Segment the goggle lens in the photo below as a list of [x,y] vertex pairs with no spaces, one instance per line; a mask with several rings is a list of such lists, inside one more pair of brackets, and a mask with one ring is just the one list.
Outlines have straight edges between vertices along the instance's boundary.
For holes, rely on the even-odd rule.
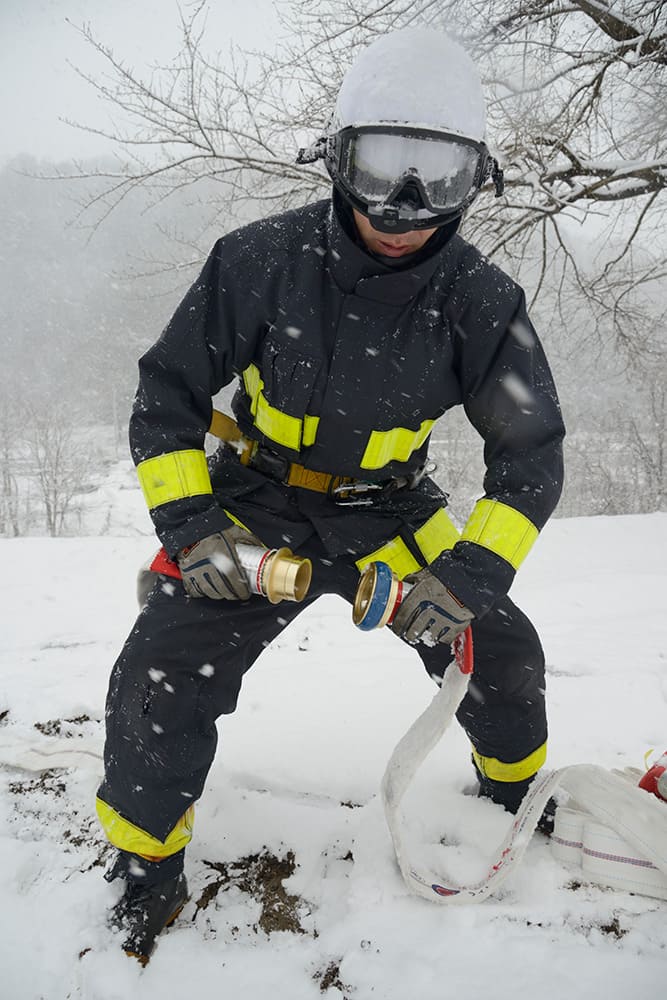
[[375,131],[348,134],[341,151],[341,171],[350,187],[359,197],[370,204],[382,204],[388,199],[401,179],[411,175],[419,178],[426,192],[433,211],[448,211],[464,203],[477,181],[482,153],[475,145],[458,142],[450,137],[436,138]]

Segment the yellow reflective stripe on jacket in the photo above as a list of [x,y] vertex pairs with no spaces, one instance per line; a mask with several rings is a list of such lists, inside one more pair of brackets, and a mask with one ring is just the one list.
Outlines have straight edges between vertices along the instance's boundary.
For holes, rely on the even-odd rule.
[[479,771],[485,776],[493,780],[508,782],[519,782],[531,777],[543,766],[546,760],[547,746],[546,742],[524,759],[509,764],[492,757],[485,757],[472,748],[472,756]]
[[428,565],[444,551],[452,548],[459,539],[459,533],[443,507],[414,532],[414,537]]
[[193,496],[213,493],[204,451],[194,449],[171,452],[141,462],[137,467],[137,474],[147,504],[150,510],[171,501]]
[[530,520],[514,508],[498,501],[482,499],[476,505],[461,534],[461,541],[469,541],[481,545],[504,559],[517,570],[539,535],[538,530]]
[[410,574],[418,571],[421,567],[401,537],[397,536],[370,554],[356,561],[356,565],[361,572],[368,563],[378,561],[386,563],[400,579]]
[[191,839],[194,821],[194,806],[190,806],[168,835],[164,842],[159,840],[127,820],[101,799],[97,797],[96,802],[97,815],[109,841],[119,849],[139,855],[148,859],[163,859],[176,853],[186,846]]
[[302,446],[308,446],[314,443],[320,417],[305,416],[303,420],[285,413],[269,404],[262,392],[264,384],[257,366],[253,364],[243,371],[244,386],[251,401],[250,409],[255,425],[262,434],[279,444],[298,452]]
[[257,409],[257,401],[264,384],[260,376],[259,370],[256,365],[252,364],[243,371],[242,375],[245,389],[251,401],[250,411],[253,416],[255,416]]
[[406,462],[411,454],[421,446],[427,438],[436,420],[430,419],[422,422],[418,431],[400,427],[394,428],[388,431],[372,431],[360,465],[364,469],[375,470],[383,467],[392,461]]
[[319,423],[319,417],[306,415],[303,422],[303,438],[302,443],[305,448],[313,444],[315,440]]

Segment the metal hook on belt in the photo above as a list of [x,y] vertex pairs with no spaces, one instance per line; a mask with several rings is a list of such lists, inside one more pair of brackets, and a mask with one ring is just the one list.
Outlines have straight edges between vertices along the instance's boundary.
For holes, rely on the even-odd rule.
[[373,503],[372,498],[365,498],[364,494],[371,492],[384,490],[386,485],[382,483],[375,483],[363,481],[354,481],[349,483],[344,483],[338,486],[331,488],[329,492],[335,503],[340,505],[359,506],[367,506]]
[[376,483],[365,481],[357,481],[340,485],[330,489],[329,494],[338,505],[363,506],[373,505],[374,497],[366,497],[366,494],[371,493],[388,495],[405,488],[411,490],[416,488],[424,477],[434,472],[437,467],[436,462],[428,461],[415,472],[405,476],[393,478],[381,483]]

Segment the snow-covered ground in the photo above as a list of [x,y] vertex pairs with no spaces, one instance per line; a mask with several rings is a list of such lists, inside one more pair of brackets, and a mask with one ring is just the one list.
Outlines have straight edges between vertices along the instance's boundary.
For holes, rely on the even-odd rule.
[[[349,608],[337,598],[323,599],[298,619],[262,657],[247,679],[238,712],[222,723],[220,747],[201,802],[186,867],[193,897],[144,970],[124,955],[105,929],[105,914],[121,889],[101,879],[108,853],[94,819],[94,794],[100,774],[104,699],[109,668],[134,618],[135,567],[156,548],[151,536],[1,540],[0,600],[3,611],[0,670],[0,996],[9,1000],[178,1000],[190,998],[405,1000],[589,999],[658,1000],[667,994],[666,902],[579,883],[552,858],[547,841],[535,836],[521,866],[496,897],[476,905],[449,907],[411,897],[398,873],[377,793],[385,763],[395,743],[431,697],[432,687],[416,656],[389,634],[362,634],[352,626]],[[516,582],[512,596],[535,620],[546,648],[551,735],[549,766],[588,761],[608,767],[642,766],[645,751],[667,749],[667,515],[551,521]],[[450,731],[425,764],[409,796],[406,815],[412,836],[454,876],[478,874],[510,822],[500,808],[462,793],[471,778],[466,739],[458,728]]]

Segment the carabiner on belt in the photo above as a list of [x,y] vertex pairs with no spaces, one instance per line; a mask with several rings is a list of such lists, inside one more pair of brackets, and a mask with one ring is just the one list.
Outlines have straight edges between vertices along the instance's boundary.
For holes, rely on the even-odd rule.
[[364,496],[369,492],[383,491],[386,485],[383,483],[375,483],[363,481],[354,481],[349,483],[344,483],[329,490],[329,494],[337,505],[352,506],[367,506],[373,504],[373,498]]

